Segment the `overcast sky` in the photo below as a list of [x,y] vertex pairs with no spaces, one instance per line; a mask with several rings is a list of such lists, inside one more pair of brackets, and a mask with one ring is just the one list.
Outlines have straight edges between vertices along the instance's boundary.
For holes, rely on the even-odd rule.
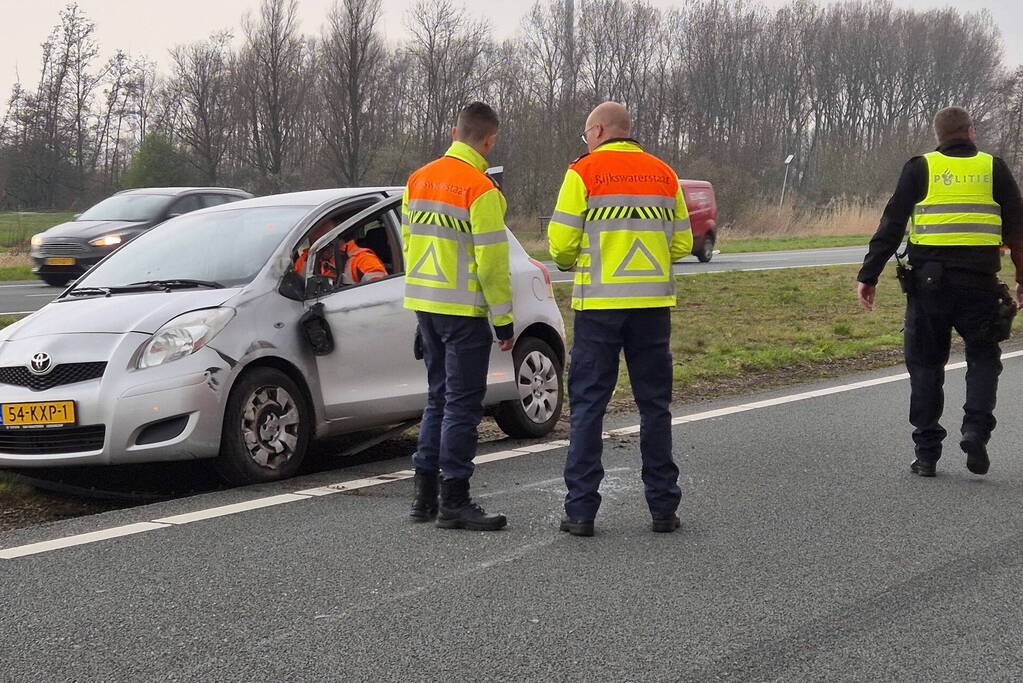
[[[118,47],[133,55],[147,54],[165,71],[168,62],[167,49],[173,45],[202,39],[218,29],[232,29],[238,34],[242,15],[258,7],[258,0],[78,0],[79,6],[97,23],[97,37],[106,56]],[[0,0],[0,16],[4,17],[0,30],[0,111],[6,107],[6,101],[18,73],[28,88],[37,83],[41,44],[58,18],[59,12],[68,0]],[[1019,0],[957,0],[954,4],[944,0],[895,0],[896,6],[922,8],[943,7],[953,4],[965,11],[989,9],[1003,34],[1007,63],[1023,65],[1023,2]],[[532,0],[454,0],[474,14],[488,19],[498,37],[513,36]],[[413,0],[383,0],[385,34],[392,41],[402,38],[404,17]],[[334,0],[299,0],[304,32],[318,33]],[[648,0],[654,5],[668,7],[682,4],[685,0]],[[763,4],[774,6],[785,4],[785,0],[758,0]]]

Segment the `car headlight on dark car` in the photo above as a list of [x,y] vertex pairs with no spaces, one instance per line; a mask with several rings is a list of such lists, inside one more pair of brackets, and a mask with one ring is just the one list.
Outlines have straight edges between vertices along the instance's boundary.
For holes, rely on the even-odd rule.
[[107,247],[120,245],[123,240],[122,236],[118,234],[108,234],[89,241],[90,245],[98,247]]
[[176,317],[159,329],[137,352],[133,365],[135,369],[142,369],[158,366],[193,354],[211,341],[228,324],[235,314],[235,309],[222,307],[193,311]]

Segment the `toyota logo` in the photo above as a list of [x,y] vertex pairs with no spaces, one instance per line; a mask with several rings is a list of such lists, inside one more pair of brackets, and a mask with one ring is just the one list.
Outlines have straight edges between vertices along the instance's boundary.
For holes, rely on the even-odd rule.
[[29,365],[29,371],[36,375],[45,375],[52,371],[54,366],[53,366],[51,358],[49,354],[40,352],[32,356]]

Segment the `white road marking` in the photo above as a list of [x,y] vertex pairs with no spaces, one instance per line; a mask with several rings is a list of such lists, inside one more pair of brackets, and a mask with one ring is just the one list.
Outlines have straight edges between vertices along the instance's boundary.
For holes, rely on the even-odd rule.
[[[11,284],[0,284],[0,288],[19,288],[30,287],[39,288],[50,287],[41,282],[37,283]],[[53,288],[56,292],[59,288]]]
[[[410,479],[415,475],[410,469],[345,481],[289,493],[259,498],[239,503],[161,518],[150,522],[144,522],[0,550],[0,559],[10,559],[178,525],[339,493],[356,491],[369,487]],[[882,377],[752,402],[675,417],[672,421],[673,425],[702,421],[754,410],[832,395],[895,382],[907,379],[909,373],[899,373]],[[477,456],[474,461],[479,464],[501,461],[565,447],[569,443],[565,440],[555,440]],[[605,431],[601,437],[606,439],[639,433],[639,424]],[[1002,359],[1006,360],[1023,356],[1023,350],[1002,354]],[[965,361],[946,365],[948,371],[966,368]]]
[[112,538],[116,538],[164,528],[170,525],[154,522],[142,522],[98,531],[71,536],[0,550],[0,559],[12,559],[69,547],[91,543]]
[[309,496],[288,493],[266,497],[238,503],[158,519],[153,521],[165,525],[181,525],[208,519],[235,514],[242,512],[308,499]]
[[28,315],[37,311],[17,311],[15,312],[0,312],[0,315],[8,316],[17,315]]

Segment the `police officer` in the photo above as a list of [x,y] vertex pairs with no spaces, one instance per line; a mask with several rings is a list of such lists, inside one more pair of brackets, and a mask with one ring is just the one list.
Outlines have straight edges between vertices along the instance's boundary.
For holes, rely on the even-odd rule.
[[[452,143],[445,155],[414,172],[408,180],[403,199],[403,230],[406,269],[405,307],[416,311],[429,383],[428,402],[421,422],[417,453],[413,456],[415,496],[409,515],[415,521],[427,521],[435,517],[437,527],[495,531],[507,525],[504,515],[487,513],[470,498],[469,485],[477,443],[493,337],[486,319],[490,316],[501,350],[509,351],[513,344],[512,296],[507,235],[504,223],[506,201],[499,188],[484,172],[488,165],[485,158],[495,143],[499,121],[492,107],[477,101],[462,109],[452,130]],[[438,482],[441,490],[438,513]]]
[[568,490],[561,530],[579,536],[591,536],[601,499],[598,489],[604,473],[601,462],[603,417],[618,377],[619,353],[624,350],[633,392],[641,417],[642,478],[655,532],[672,532],[681,525],[676,512],[682,495],[677,483],[679,471],[672,458],[670,401],[672,385],[672,365],[670,349],[670,309],[676,302],[671,263],[691,253],[692,237],[687,209],[676,173],[666,163],[644,151],[638,142],[630,138],[631,119],[624,105],[605,101],[588,116],[582,136],[590,153],[573,162],[566,173],[549,226],[550,254],[560,270],[575,270],[572,306],[576,312],[568,383],[571,417],[570,443],[564,475]]
[[[997,272],[1000,267],[1000,244],[1010,246],[1018,283],[1023,281],[1023,203],[1015,180],[1003,160],[978,151],[970,115],[963,108],[951,107],[939,111],[932,122],[939,146],[935,152],[912,158],[904,167],[895,192],[889,201],[858,276],[858,295],[861,306],[868,311],[873,307],[878,276],[901,243],[907,223],[911,219],[909,240],[904,355],[911,382],[910,421],[914,428],[915,457],[910,470],[923,477],[934,477],[946,431],[939,422],[944,406],[943,383],[953,327],[965,341],[967,393],[960,445],[967,457],[966,467],[979,476],[989,472],[988,442],[994,428],[997,381],[1002,368],[996,330],[999,302]],[[1023,283],[1016,286],[1016,299],[1023,301]]]

